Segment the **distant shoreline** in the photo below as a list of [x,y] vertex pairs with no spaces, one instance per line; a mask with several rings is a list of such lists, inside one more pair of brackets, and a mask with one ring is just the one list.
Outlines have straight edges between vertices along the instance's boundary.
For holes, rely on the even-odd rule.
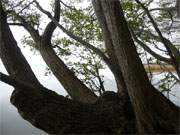
[[165,72],[171,71],[175,71],[175,68],[171,65],[165,65],[151,64],[143,64],[146,71],[149,72],[149,71],[154,72],[160,72],[167,71]]

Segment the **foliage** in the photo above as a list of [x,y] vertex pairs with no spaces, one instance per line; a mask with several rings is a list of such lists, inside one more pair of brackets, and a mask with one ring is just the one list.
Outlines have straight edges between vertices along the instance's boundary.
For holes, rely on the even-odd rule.
[[82,47],[77,43],[66,37],[62,37],[64,38],[57,38],[54,40],[53,41],[53,46],[54,46],[57,53],[61,58],[63,58],[68,67],[75,73],[75,75],[94,91],[98,91],[100,86],[99,82],[97,81],[97,77],[99,77],[100,76],[103,81],[103,77],[102,75],[98,75],[99,70],[105,68],[105,66],[100,57],[98,56],[93,52],[86,48]]

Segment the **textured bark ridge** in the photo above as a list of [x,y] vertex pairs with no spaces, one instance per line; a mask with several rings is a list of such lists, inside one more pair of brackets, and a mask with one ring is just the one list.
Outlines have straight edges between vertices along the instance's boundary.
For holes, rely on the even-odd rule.
[[138,130],[140,134],[151,133],[153,134],[158,133],[178,133],[179,120],[176,119],[179,118],[179,109],[174,105],[156,89],[152,85],[149,81],[146,73],[144,69],[141,61],[136,50],[136,48],[131,36],[127,23],[125,19],[121,5],[118,0],[109,1],[111,0],[93,0],[93,5],[97,16],[102,21],[99,21],[103,30],[108,30],[110,34],[117,59],[120,66],[121,71],[127,86],[128,94],[130,97],[135,114]]
[[17,108],[20,114],[25,120],[29,121],[32,125],[45,131],[50,134],[62,134],[67,133],[72,134],[87,133],[85,134],[97,133],[101,134],[106,133],[112,134],[121,133],[134,133],[135,131],[134,115],[129,101],[123,99],[113,92],[106,92],[93,104],[88,104],[82,103],[68,99],[54,93],[56,92],[43,90],[39,92],[36,90],[27,91],[25,90],[21,91],[15,90],[12,95],[11,99],[11,103]]

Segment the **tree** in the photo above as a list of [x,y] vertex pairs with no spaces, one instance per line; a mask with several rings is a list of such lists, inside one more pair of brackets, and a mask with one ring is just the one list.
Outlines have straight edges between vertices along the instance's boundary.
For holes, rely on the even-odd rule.
[[[118,0],[108,1],[110,0],[92,0],[93,7],[102,31],[103,37],[105,44],[107,54],[103,53],[100,49],[95,47],[64,28],[58,23],[60,15],[60,5],[64,3],[60,0],[55,0],[54,12],[54,16],[44,10],[36,0],[26,5],[34,3],[43,13],[47,14],[51,21],[46,27],[42,34],[36,29],[36,25],[29,20],[31,18],[28,13],[23,16],[22,14],[18,14],[13,10],[9,10],[5,9],[5,1],[0,1],[0,11],[1,15],[0,22],[0,56],[6,69],[8,70],[9,76],[1,73],[1,81],[6,83],[12,85],[15,89],[11,97],[11,103],[15,106],[22,117],[36,127],[41,129],[50,134],[58,134],[67,133],[71,134],[76,133],[109,133],[113,134],[132,133],[150,133],[154,134],[159,133],[179,133],[179,108],[172,103],[156,89],[152,85],[149,81],[146,73],[138,54],[127,23],[124,14],[121,4]],[[60,58],[56,54],[52,46],[52,35],[57,26],[61,28],[64,32],[87,48],[90,49],[100,56],[112,71],[116,79],[118,89],[118,93],[110,92],[109,91],[105,92],[99,97],[80,80],[74,74]],[[30,34],[35,43],[35,46],[39,51],[44,60],[53,73],[66,90],[71,97],[71,99],[66,98],[46,88],[41,85],[31,69],[28,63],[22,54],[11,32],[7,19],[8,15],[13,15],[16,24],[23,26]],[[22,0],[18,3],[21,4]]]

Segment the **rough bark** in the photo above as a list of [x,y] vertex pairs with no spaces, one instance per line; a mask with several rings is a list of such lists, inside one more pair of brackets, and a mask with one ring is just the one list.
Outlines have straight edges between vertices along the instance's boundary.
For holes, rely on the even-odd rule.
[[180,1],[178,0],[176,0],[176,6],[175,6],[177,14],[177,17],[180,18]]
[[107,28],[107,25],[105,21],[105,16],[103,14],[101,7],[93,1],[93,6],[96,8],[94,8],[96,13],[98,17],[98,20],[100,23],[104,37],[105,46],[107,51],[108,57],[109,55],[109,59],[111,63],[111,64],[110,68],[114,75],[116,80],[119,94],[123,95],[127,95],[127,89],[126,84],[122,75],[122,73],[119,65],[118,62],[117,58],[115,54],[115,51],[112,40],[110,36],[110,34]]
[[130,34],[121,6],[118,0],[109,1],[107,0],[94,0],[95,3],[102,7],[103,12],[106,18],[105,20],[112,39],[118,61],[122,71],[123,76],[127,85],[128,93],[132,102],[136,117],[139,133],[148,133],[177,132],[179,123],[180,122],[176,119],[179,118],[179,108],[174,105],[168,100],[149,83],[148,78],[143,67],[142,63],[139,58],[133,41]]
[[125,100],[117,94],[113,92],[106,92],[101,96],[99,98],[94,104],[89,104],[83,103],[69,99],[59,95],[52,91],[45,88],[41,88],[37,92],[37,88],[16,79],[12,78],[0,73],[1,77],[1,81],[2,81],[15,87],[21,89],[27,89],[22,91],[15,90],[12,95],[11,100],[12,104],[17,107],[21,116],[26,120],[36,127],[41,129],[45,131],[50,134],[94,134],[92,133],[101,134],[107,134],[130,133],[135,133],[136,131],[135,127],[135,123],[133,111],[129,108],[130,104],[130,100]]

